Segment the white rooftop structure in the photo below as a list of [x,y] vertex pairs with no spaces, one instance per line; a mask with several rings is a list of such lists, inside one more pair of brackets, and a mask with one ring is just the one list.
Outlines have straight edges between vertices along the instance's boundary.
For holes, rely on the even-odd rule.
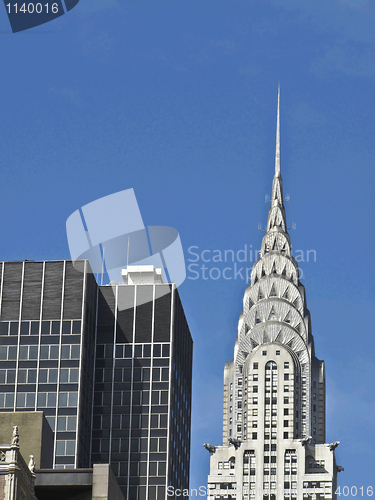
[[164,283],[162,272],[162,268],[157,268],[153,265],[139,265],[135,266],[127,266],[127,268],[122,270],[122,276],[125,284],[131,285],[154,284],[160,284]]

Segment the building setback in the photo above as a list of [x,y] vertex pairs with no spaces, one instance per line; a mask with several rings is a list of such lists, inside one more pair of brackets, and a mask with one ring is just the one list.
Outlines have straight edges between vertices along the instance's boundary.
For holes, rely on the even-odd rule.
[[316,358],[309,312],[306,305],[305,289],[299,280],[298,265],[291,252],[291,245],[286,223],[280,167],[280,132],[279,95],[278,110],[275,172],[266,232],[263,238],[260,257],[254,264],[251,276],[251,284],[246,288],[243,301],[243,311],[240,316],[233,360],[225,365],[224,380],[223,446],[205,445],[210,453],[210,474],[208,478],[208,499],[231,498],[280,500],[335,498],[337,471],[342,468],[336,466],[334,450],[338,443],[325,444],[325,379],[324,362]]
[[88,468],[93,463],[110,463],[125,498],[144,500],[165,499],[166,486],[188,488],[189,480],[192,360],[192,340],[176,286],[158,281],[145,285],[140,278],[135,284],[114,284],[98,287],[88,261],[44,261],[0,262],[0,411],[43,411],[54,433],[54,468]]

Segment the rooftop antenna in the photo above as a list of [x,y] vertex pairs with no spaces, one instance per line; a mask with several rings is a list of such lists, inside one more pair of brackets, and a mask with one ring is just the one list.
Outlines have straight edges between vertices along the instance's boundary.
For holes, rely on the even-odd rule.
[[105,251],[105,247],[103,246],[102,262],[102,266],[101,281],[101,285],[103,285],[104,268],[104,261]]

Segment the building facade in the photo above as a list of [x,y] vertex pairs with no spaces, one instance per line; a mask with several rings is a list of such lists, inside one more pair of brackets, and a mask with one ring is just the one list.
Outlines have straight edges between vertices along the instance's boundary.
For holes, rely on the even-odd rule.
[[250,285],[246,288],[243,301],[243,311],[240,316],[233,360],[225,365],[224,381],[223,446],[204,445],[210,452],[210,474],[208,480],[208,498],[234,498],[247,500],[264,499],[279,500],[335,498],[337,470],[334,453],[337,442],[325,444],[325,379],[324,362],[316,357],[304,287],[300,281],[297,261],[293,257],[286,222],[280,166],[280,97],[278,105],[275,171],[266,231],[262,241],[260,257],[253,265]]
[[165,499],[166,486],[189,488],[192,355],[192,340],[176,286],[164,283],[159,274],[151,283],[146,269],[147,280],[142,280],[142,269],[137,269],[138,279],[98,287],[88,261],[65,261],[43,262],[0,262],[0,412],[43,411],[54,433],[54,468],[87,468],[93,463],[110,463],[125,498],[145,500]]
[[164,284],[157,279],[155,283],[143,280],[142,273],[127,284],[117,284],[99,287],[93,420],[92,462],[111,463],[119,484],[129,499],[152,500],[166,499],[166,487],[188,488],[189,479],[192,364],[192,340],[176,286],[171,284]]

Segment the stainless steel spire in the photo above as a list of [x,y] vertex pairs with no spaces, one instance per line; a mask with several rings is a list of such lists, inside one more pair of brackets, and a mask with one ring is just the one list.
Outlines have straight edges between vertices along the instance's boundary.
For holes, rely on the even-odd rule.
[[275,174],[276,174],[281,171],[280,170],[280,85],[279,83],[278,90],[278,96],[277,117],[277,121],[276,140],[276,144],[275,163]]

